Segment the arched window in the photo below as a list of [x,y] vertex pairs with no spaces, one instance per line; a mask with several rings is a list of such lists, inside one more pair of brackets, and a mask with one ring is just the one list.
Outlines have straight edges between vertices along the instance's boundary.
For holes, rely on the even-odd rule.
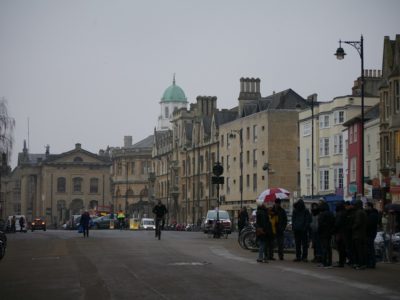
[[66,191],[66,179],[64,177],[61,177],[57,178],[57,192],[60,193],[65,193]]
[[165,118],[169,118],[169,108],[167,107],[165,107]]
[[73,192],[81,192],[82,190],[82,185],[83,179],[80,177],[77,177],[73,178]]
[[99,182],[98,178],[91,178],[90,181],[90,193],[98,193],[98,188]]
[[75,157],[73,161],[76,162],[81,162],[84,160],[80,157],[78,156],[76,157]]

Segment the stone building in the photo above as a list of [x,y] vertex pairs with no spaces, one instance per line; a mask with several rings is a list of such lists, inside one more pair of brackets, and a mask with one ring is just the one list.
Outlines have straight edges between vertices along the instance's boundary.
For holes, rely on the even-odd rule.
[[151,197],[152,193],[149,179],[151,172],[152,148],[153,140],[153,136],[151,135],[146,138],[132,145],[132,136],[124,136],[124,147],[114,147],[110,149],[110,154],[112,162],[111,176],[112,182],[112,206],[114,212],[121,210],[130,215],[138,218],[151,216],[151,208],[154,204]]
[[220,160],[224,168],[225,183],[221,190],[221,208],[230,211],[232,216],[241,206],[255,207],[255,200],[260,193],[267,188],[276,187],[284,188],[290,191],[292,196],[299,189],[299,154],[298,131],[298,111],[308,106],[306,100],[290,89],[270,95],[262,98],[260,91],[260,79],[248,78],[240,78],[239,106],[232,109],[237,114],[235,119],[220,126],[219,131],[219,146]]
[[382,72],[383,82],[380,88],[380,124],[380,132],[381,172],[384,178],[384,184],[387,195],[386,200],[391,200],[396,203],[400,203],[400,35],[396,35],[395,40],[390,40],[389,36],[384,37]]
[[13,171],[9,179],[7,214],[24,214],[29,221],[36,217],[44,217],[49,224],[62,224],[72,215],[81,213],[83,209],[97,210],[99,206],[106,206],[111,204],[110,183],[110,170],[111,162],[107,153],[103,152],[99,155],[84,150],[78,142],[73,150],[59,154],[50,154],[50,147],[47,145],[45,154],[30,154],[24,142],[23,152],[19,153],[17,166]]

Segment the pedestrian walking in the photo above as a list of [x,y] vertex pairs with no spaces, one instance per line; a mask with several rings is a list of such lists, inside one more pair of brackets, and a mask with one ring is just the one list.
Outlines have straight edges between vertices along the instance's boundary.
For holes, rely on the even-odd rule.
[[15,215],[14,215],[11,220],[11,232],[15,233],[16,231],[16,219]]
[[275,238],[278,250],[278,256],[280,260],[284,260],[284,236],[287,225],[287,214],[285,210],[281,206],[281,199],[277,199],[275,200],[274,209],[275,211],[278,219],[277,221]]
[[379,221],[379,213],[374,207],[373,203],[369,202],[367,202],[365,212],[366,210],[367,216],[367,255],[366,264],[367,268],[376,268],[375,240],[377,233]]
[[242,207],[239,212],[238,217],[238,230],[239,234],[244,227],[248,225],[249,221],[249,216],[246,207]]
[[257,203],[256,220],[256,239],[259,246],[259,250],[258,255],[257,262],[268,262],[267,258],[268,258],[267,254],[266,245],[267,240],[272,234],[272,230],[268,215],[268,211],[264,204],[265,203]]
[[361,200],[356,200],[354,206],[355,207],[354,220],[352,228],[352,239],[353,247],[354,263],[353,267],[357,270],[362,270],[366,268],[366,263],[367,241],[367,214],[363,208],[363,204]]
[[312,203],[311,206],[311,216],[310,231],[310,235],[312,244],[313,252],[314,258],[313,256],[312,262],[316,263],[320,263],[322,255],[321,244],[319,237],[318,230],[318,220],[319,212],[318,203]]
[[118,225],[120,230],[122,230],[124,227],[125,219],[125,215],[122,210],[119,210],[118,214],[117,215]]
[[320,212],[318,218],[318,233],[321,244],[322,256],[320,267],[332,268],[332,250],[331,243],[334,226],[335,222],[335,218],[333,214],[329,209],[329,207],[326,201],[320,201],[319,208]]
[[309,210],[306,208],[303,200],[299,199],[294,205],[294,208],[292,218],[292,229],[294,233],[295,240],[296,254],[295,262],[301,262],[299,261],[308,262],[308,234],[310,226],[311,220],[311,216]]
[[88,239],[89,235],[89,230],[90,216],[88,211],[84,211],[81,216],[80,222],[80,226],[82,226],[83,235],[84,239],[86,236]]
[[22,216],[19,218],[20,232],[23,232],[25,227],[25,220],[23,216]]
[[346,228],[346,212],[344,204],[344,202],[340,202],[336,204],[336,213],[334,229],[334,238],[339,257],[339,258],[338,262],[333,266],[335,267],[344,267],[344,266],[346,262],[346,246],[345,242]]

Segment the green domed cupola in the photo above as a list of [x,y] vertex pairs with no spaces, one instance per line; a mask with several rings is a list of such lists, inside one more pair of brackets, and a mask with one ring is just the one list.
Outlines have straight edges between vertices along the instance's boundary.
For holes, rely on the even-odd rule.
[[175,76],[174,74],[173,80],[173,84],[166,89],[161,99],[161,102],[180,102],[187,103],[187,99],[183,90],[179,86],[175,84]]

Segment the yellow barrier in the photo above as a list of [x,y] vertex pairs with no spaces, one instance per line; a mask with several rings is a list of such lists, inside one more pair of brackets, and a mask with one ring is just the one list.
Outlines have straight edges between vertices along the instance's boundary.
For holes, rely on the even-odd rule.
[[132,230],[138,230],[139,228],[139,220],[136,218],[131,218],[129,221],[129,228]]

